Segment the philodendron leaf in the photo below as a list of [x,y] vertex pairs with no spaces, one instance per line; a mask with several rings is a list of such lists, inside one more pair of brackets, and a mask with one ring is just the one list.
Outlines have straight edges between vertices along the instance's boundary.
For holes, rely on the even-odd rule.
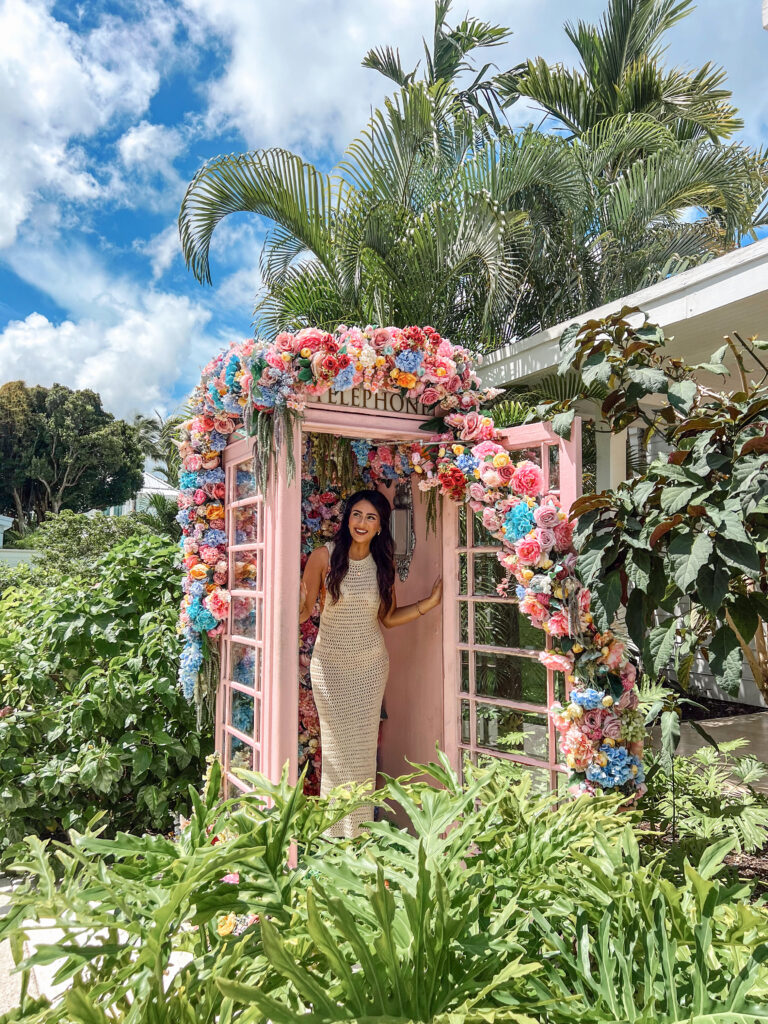
[[727,624],[720,627],[709,644],[709,664],[718,685],[733,697],[738,694],[742,679],[743,654],[737,638],[732,629]]
[[665,711],[660,715],[661,733],[661,743],[662,749],[667,757],[671,758],[675,751],[679,742],[680,736],[680,718],[676,711]]
[[648,645],[652,661],[652,669],[654,674],[658,674],[668,663],[673,651],[676,633],[676,622],[674,616],[651,630],[648,639]]
[[728,589],[729,571],[720,559],[716,556],[703,565],[700,569],[696,579],[696,589],[699,601],[709,612],[716,614],[721,607]]
[[675,581],[682,592],[687,593],[697,577],[702,567],[707,564],[712,554],[714,545],[711,537],[707,533],[702,532],[695,534],[677,535],[670,543],[668,550],[673,568],[672,573]]

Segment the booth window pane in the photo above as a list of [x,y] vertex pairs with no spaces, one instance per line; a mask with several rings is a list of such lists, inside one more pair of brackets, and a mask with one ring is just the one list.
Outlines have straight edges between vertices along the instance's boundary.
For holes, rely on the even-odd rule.
[[469,643],[468,617],[468,606],[466,601],[459,601],[458,605],[459,623],[459,634],[461,643]]
[[477,746],[509,753],[517,753],[543,760],[548,761],[549,741],[547,715],[525,712],[497,705],[478,703],[476,709]]
[[459,594],[464,595],[468,594],[468,556],[465,554],[459,554],[459,567],[458,578],[459,586],[458,590]]
[[261,556],[259,551],[239,551],[234,553],[234,589],[241,589],[260,590],[261,568],[260,564]]
[[261,598],[236,596],[231,599],[231,634],[256,639],[260,637]]
[[549,490],[559,491],[560,486],[560,453],[559,446],[555,445],[548,446],[549,468]]
[[545,667],[536,659],[512,655],[481,652],[475,652],[475,685],[477,695],[501,698],[507,700],[542,705],[547,703],[547,673]]
[[474,564],[473,579],[473,595],[497,595],[497,587],[506,577],[506,571],[499,561],[495,554],[476,554],[473,560]]
[[229,676],[231,680],[249,688],[260,689],[260,652],[258,648],[233,641],[230,645],[230,671]]
[[258,496],[259,492],[253,467],[252,460],[241,463],[236,467],[235,475],[234,499],[236,501]]
[[233,543],[237,545],[256,543],[258,539],[258,534],[260,503],[256,503],[240,507],[236,507],[233,511],[233,525],[232,529]]
[[228,737],[229,743],[229,758],[228,769],[240,768],[251,770],[256,770],[257,762],[256,758],[257,754],[256,749],[246,743],[238,737],[230,734]]
[[467,509],[465,504],[459,507],[458,520],[458,538],[459,546],[462,547],[467,545]]
[[236,689],[230,689],[230,705],[229,724],[240,732],[254,737],[258,743],[258,729],[257,704],[252,695],[244,693]]
[[461,680],[460,684],[462,693],[468,693],[470,689],[469,662],[469,651],[463,651],[460,653],[461,669]]
[[470,744],[470,706],[468,701],[461,701],[461,717],[460,721],[461,727],[461,742],[464,744]]
[[502,542],[493,536],[483,525],[481,514],[476,513],[473,518],[472,530],[473,536],[472,543],[474,547],[494,547],[501,548]]
[[543,630],[535,629],[527,618],[520,613],[515,602],[496,602],[491,603],[479,602],[474,603],[475,622],[474,627],[474,641],[476,645],[506,648],[530,649],[536,651],[543,650],[546,645],[546,636]]

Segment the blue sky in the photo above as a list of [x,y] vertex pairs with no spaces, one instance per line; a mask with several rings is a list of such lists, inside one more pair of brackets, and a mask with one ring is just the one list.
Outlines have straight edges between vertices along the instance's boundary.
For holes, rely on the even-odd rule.
[[[182,265],[175,220],[187,182],[203,161],[219,153],[282,145],[330,167],[388,91],[385,79],[358,66],[367,48],[387,42],[400,47],[405,63],[417,59],[421,36],[431,29],[433,0],[143,0],[135,2],[0,0],[0,378],[49,385],[54,381],[99,391],[106,407],[118,415],[172,411],[193,386],[201,366],[227,341],[251,334],[251,311],[259,283],[258,260],[264,225],[246,215],[228,219],[216,231],[212,255],[213,288],[199,286]],[[702,0],[693,14],[670,33],[669,62],[697,67],[709,60],[722,64],[746,123],[742,138],[753,145],[768,145],[768,33],[761,29],[760,0]],[[475,0],[471,12],[513,28],[512,42],[492,55],[504,68],[532,55],[572,63],[572,52],[561,27],[565,19],[597,19],[604,0]],[[514,107],[514,120],[538,119],[533,111]],[[457,19],[468,4],[456,5]]]

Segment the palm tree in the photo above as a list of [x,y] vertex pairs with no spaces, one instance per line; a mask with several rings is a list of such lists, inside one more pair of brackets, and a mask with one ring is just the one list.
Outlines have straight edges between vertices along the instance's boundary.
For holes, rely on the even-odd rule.
[[662,67],[663,34],[693,10],[693,0],[612,0],[598,25],[582,22],[565,24],[565,31],[578,52],[581,61],[579,70],[570,70],[561,65],[551,67],[541,58],[529,60],[518,75],[507,75],[498,85],[504,104],[521,96],[534,100],[571,137],[578,138],[608,118],[623,115],[643,114],[668,127],[678,141],[707,138],[715,142],[728,138],[744,125],[729,101],[731,92],[721,87],[726,73],[709,62],[696,71]]
[[[443,82],[456,88],[456,101],[459,106],[480,115],[487,114],[498,128],[498,111],[514,101],[514,82],[523,69],[523,65],[488,77],[492,64],[487,62],[479,71],[470,57],[475,51],[499,46],[508,40],[512,33],[508,28],[492,24],[469,15],[453,29],[447,25],[447,17],[452,6],[452,0],[435,0],[435,14],[432,46],[422,39],[425,57],[425,71],[422,79],[429,87]],[[420,62],[409,72],[403,70],[399,50],[388,46],[370,49],[362,62],[363,66],[378,71],[402,88],[415,82]],[[464,88],[459,87],[458,80],[465,74],[474,74],[474,79]],[[500,93],[504,90],[506,98],[502,100]]]
[[[311,324],[331,330],[339,323],[432,323],[455,341],[486,350],[630,291],[733,244],[751,227],[765,187],[765,161],[742,147],[697,139],[678,140],[671,129],[649,115],[616,115],[570,140],[528,129],[477,139],[477,121],[456,102],[456,92],[443,82],[433,85],[409,83],[376,114],[330,175],[285,150],[271,149],[218,158],[203,166],[187,189],[180,212],[180,233],[187,264],[199,280],[210,283],[209,248],[215,226],[228,214],[247,210],[274,222],[262,255],[264,291],[255,309],[260,332],[266,336]],[[680,215],[693,205],[704,211],[701,219],[689,224]]]
[[133,425],[138,431],[140,444],[146,457],[155,460],[156,464],[152,466],[152,471],[160,475],[171,487],[178,487],[181,463],[176,437],[179,426],[190,416],[183,411],[165,418],[156,411],[153,417],[139,413],[135,415]]

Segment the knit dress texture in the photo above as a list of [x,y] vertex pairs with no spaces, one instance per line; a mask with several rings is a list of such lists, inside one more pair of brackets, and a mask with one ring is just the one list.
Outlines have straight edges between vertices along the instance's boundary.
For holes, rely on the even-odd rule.
[[[337,603],[326,595],[310,666],[313,693],[321,726],[322,771],[320,795],[325,796],[335,787],[351,783],[375,785],[377,742],[382,701],[389,670],[389,658],[379,623],[380,598],[375,561],[370,553],[364,559],[356,561],[350,558],[348,571],[340,586],[340,595]],[[367,804],[340,821],[327,832],[331,836],[354,837],[359,833],[361,824],[373,820],[373,804]]]

